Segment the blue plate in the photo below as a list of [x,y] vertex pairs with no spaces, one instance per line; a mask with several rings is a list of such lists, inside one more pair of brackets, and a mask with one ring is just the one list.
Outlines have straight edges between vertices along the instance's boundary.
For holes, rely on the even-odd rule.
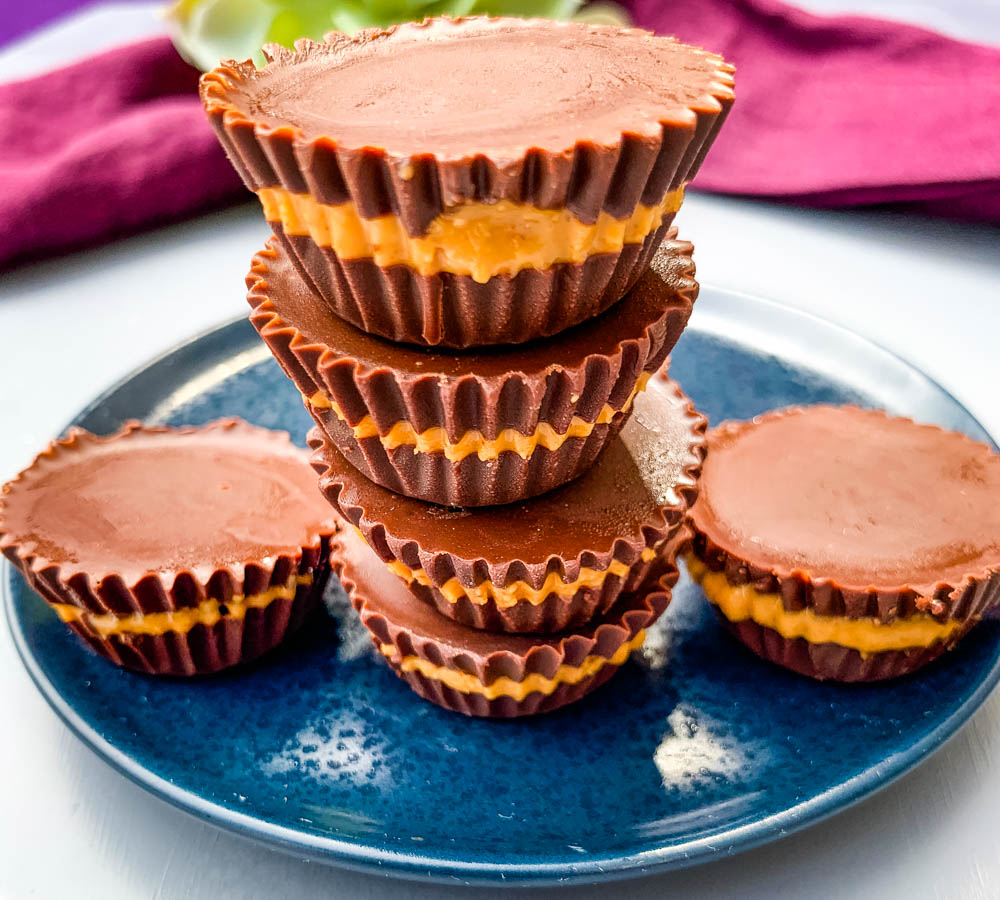
[[[538,719],[508,722],[471,720],[424,703],[375,658],[335,590],[329,597],[332,612],[252,668],[201,680],[158,680],[115,669],[84,648],[10,569],[5,603],[16,644],[31,675],[58,714],[97,753],[147,790],[204,819],[314,859],[410,877],[534,883],[615,878],[688,865],[760,844],[817,821],[887,784],[940,746],[979,706],[1000,677],[1000,624],[985,622],[955,652],[918,676],[894,684],[854,687],[814,683],[764,663],[727,638],[695,587],[683,580],[668,614],[638,656],[605,687],[575,706]],[[691,324],[673,355],[672,373],[712,420],[747,417],[784,404],[834,401],[877,405],[990,440],[973,418],[945,391],[901,360],[847,331],[772,303],[705,288]],[[180,424],[234,415],[302,437],[311,424],[295,391],[245,321],[211,331],[151,364],[94,403],[75,421],[90,430],[107,433],[129,417]]]

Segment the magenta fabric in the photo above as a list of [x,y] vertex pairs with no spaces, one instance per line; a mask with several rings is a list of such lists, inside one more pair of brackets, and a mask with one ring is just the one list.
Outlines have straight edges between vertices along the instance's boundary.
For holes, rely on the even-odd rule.
[[640,25],[719,52],[736,65],[736,105],[695,182],[703,190],[769,198],[816,206],[891,204],[962,219],[1000,223],[1000,48],[971,45],[921,28],[856,16],[820,17],[772,0],[686,0],[682,4],[657,0],[634,0],[627,4]]
[[97,242],[227,204],[246,194],[207,123],[197,96],[198,72],[180,59],[167,38],[132,44],[32,79],[0,86],[0,266],[23,257],[33,257]]
[[[970,45],[918,28],[863,18],[813,16],[773,0],[630,0],[630,9],[639,24],[719,51],[738,66],[736,106],[696,181],[698,189],[820,206],[884,204],[972,221],[1000,221],[1000,49]],[[197,73],[179,58],[166,38],[127,46],[35,79],[0,86],[0,265],[94,243],[233,202],[246,195],[206,122],[196,95]]]

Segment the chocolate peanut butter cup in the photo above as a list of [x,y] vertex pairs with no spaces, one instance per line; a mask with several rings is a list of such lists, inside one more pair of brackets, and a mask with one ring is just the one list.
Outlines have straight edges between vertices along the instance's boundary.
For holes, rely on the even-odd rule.
[[381,559],[357,534],[346,528],[334,541],[332,564],[378,651],[400,678],[422,697],[448,709],[469,715],[507,718],[548,712],[578,700],[607,681],[643,642],[646,630],[667,608],[677,572],[672,554],[661,555],[646,581],[634,593],[623,594],[605,616],[569,632],[550,636],[494,634],[463,627],[424,604],[415,603],[405,584],[388,571]]
[[303,395],[308,409],[336,448],[367,477],[390,490],[427,501],[451,506],[480,506],[514,502],[551,490],[585,472],[631,414],[633,400],[663,363],[687,323],[697,291],[690,244],[669,240],[659,251],[652,266],[618,305],[556,338],[510,347],[446,353],[383,341],[329,315],[273,240],[256,258],[248,280],[252,323]]
[[949,650],[1000,597],[1000,456],[965,436],[876,411],[847,407],[816,406],[772,412],[747,423],[725,423],[710,432],[699,498],[690,515],[696,532],[688,567],[733,633],[759,656],[814,678],[853,682],[890,678],[910,673]]
[[75,633],[100,654],[118,665],[150,674],[193,675],[214,672],[258,657],[298,627],[319,599],[328,575],[328,546],[338,519],[317,491],[305,454],[289,442],[287,434],[254,427],[238,420],[224,420],[205,426],[173,429],[130,423],[106,438],[76,428],[52,444],[0,492],[0,549]]
[[523,503],[473,509],[451,509],[401,497],[362,477],[317,429],[309,436],[322,491],[349,523],[355,526],[393,574],[409,585],[412,594],[464,625],[492,631],[538,633],[577,627],[611,608],[622,594],[638,589],[667,547],[695,496],[703,448],[705,421],[673,383],[658,374],[635,402],[635,413],[588,471],[571,483]]
[[225,64],[202,77],[201,99],[223,146],[310,286],[338,316],[365,330],[396,341],[457,347],[520,342],[553,334],[599,313],[618,300],[642,273],[662,239],[732,102],[733,68],[711,53],[636,29],[542,20],[438,18],[350,35],[331,33],[325,43],[299,41],[294,52],[274,45],[265,49],[270,63],[258,71],[251,62]]

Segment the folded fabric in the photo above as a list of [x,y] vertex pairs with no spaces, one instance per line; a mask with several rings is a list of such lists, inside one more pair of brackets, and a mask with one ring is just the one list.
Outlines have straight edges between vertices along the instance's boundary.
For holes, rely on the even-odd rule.
[[963,43],[921,28],[856,16],[821,17],[773,0],[688,0],[680,5],[656,0],[632,0],[626,3],[639,25],[718,51],[736,66],[737,103],[696,180],[698,189],[770,198],[817,206],[852,206],[862,204],[897,204],[913,210],[971,220],[1000,222],[1000,141],[996,123],[1000,115],[1000,49]]
[[126,46],[29,80],[0,86],[0,228],[0,264],[77,247],[169,222],[234,201],[247,194],[208,125],[197,96],[198,72],[179,57],[167,38],[161,38]]
[[[817,17],[772,0],[688,0],[683,4],[666,4],[659,0],[630,0],[629,7],[638,24],[719,51],[737,65],[737,103],[695,184],[703,190],[776,199],[817,206],[884,204],[975,221],[1000,222],[1000,145],[995,126],[1000,117],[1000,49],[959,42],[920,28],[856,17]],[[28,81],[0,85],[0,128],[6,139],[0,147],[0,266],[114,237],[232,202],[246,195],[205,120],[196,94],[197,72],[181,60],[165,38],[127,46]]]

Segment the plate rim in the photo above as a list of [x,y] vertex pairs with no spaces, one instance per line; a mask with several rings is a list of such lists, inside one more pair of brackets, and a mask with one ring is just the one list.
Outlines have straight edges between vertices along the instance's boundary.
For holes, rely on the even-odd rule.
[[[188,815],[269,847],[344,868],[428,882],[518,886],[608,882],[690,867],[753,849],[819,823],[881,791],[917,767],[959,733],[1000,682],[1000,649],[978,686],[925,736],[904,750],[898,751],[816,796],[774,814],[707,836],[630,853],[588,854],[578,862],[516,863],[485,862],[400,851],[330,836],[309,834],[288,826],[277,825],[208,800],[153,773],[100,735],[61,695],[32,652],[20,618],[15,614],[12,581],[16,569],[5,559],[0,567],[0,598],[17,653],[37,689],[62,722],[99,758],[151,795]],[[977,418],[948,390],[908,360],[867,337],[813,313],[755,295],[706,284],[701,291],[724,295],[731,301],[766,307],[782,315],[838,332],[839,336],[904,366],[961,410],[995,450],[997,442]],[[140,375],[198,343],[247,321],[240,315],[198,333],[147,361],[101,392],[76,415],[66,428],[91,414]]]

